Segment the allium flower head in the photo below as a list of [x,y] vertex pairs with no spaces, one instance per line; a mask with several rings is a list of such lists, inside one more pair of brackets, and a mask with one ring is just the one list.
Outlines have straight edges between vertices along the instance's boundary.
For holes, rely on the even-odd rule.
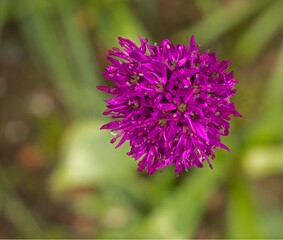
[[168,165],[174,165],[177,177],[184,167],[186,170],[194,166],[203,167],[203,162],[206,160],[212,169],[209,157],[213,158],[216,147],[230,150],[221,142],[220,135],[225,136],[229,134],[229,126],[230,115],[241,116],[235,109],[235,105],[228,100],[235,94],[234,85],[238,80],[233,77],[234,73],[225,71],[231,61],[219,62],[215,54],[206,52],[202,54],[198,51],[200,47],[195,45],[194,37],[192,35],[189,48],[183,45],[174,45],[165,38],[160,45],[149,46],[147,39],[140,38],[141,46],[139,47],[130,40],[119,37],[119,43],[124,49],[114,48],[110,50],[108,60],[113,64],[104,71],[104,77],[111,80],[117,85],[112,87],[98,86],[99,89],[115,96],[106,102],[108,108],[103,115],[111,115],[112,122],[105,125],[100,129],[111,129],[115,137],[111,140],[113,144],[120,136],[121,139],[116,148],[120,147],[128,139],[131,149],[128,154],[136,160],[140,159],[138,166],[138,172],[146,168],[147,173],[154,174],[158,168],[162,170]]

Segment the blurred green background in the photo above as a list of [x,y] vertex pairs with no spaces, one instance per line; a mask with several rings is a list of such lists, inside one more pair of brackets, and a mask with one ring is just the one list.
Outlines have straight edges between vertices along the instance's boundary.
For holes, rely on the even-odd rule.
[[[281,238],[283,234],[283,43],[283,0],[69,0],[0,0],[0,145],[0,238]],[[190,36],[194,34],[197,43],[202,44],[202,53],[206,48],[216,52],[220,60],[232,60],[229,70],[234,70],[239,81],[236,88],[238,92],[233,98],[237,109],[245,118],[233,118],[231,122],[231,134],[222,140],[232,151],[217,150],[212,172],[207,166],[202,169],[192,169],[175,178],[173,167],[153,176],[136,172],[137,163],[127,156],[128,146],[116,150],[109,142],[111,136],[109,131],[100,131],[99,127],[110,120],[101,114],[106,105],[102,100],[110,98],[96,89],[96,85],[111,84],[100,75],[108,64],[106,58],[108,49],[118,45],[117,36],[127,37],[138,43],[137,34],[153,43],[168,37],[174,44],[188,44]]]

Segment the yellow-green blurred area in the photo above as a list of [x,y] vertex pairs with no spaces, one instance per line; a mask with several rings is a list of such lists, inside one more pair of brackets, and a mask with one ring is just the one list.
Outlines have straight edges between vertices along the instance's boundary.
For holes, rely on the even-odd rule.
[[[0,0],[0,145],[0,238],[281,238],[283,234],[283,34],[283,0],[277,0]],[[98,129],[110,119],[101,115],[106,107],[104,100],[111,98],[96,89],[97,85],[111,85],[110,81],[104,79],[102,73],[108,64],[106,60],[108,50],[118,46],[117,37],[122,36],[139,43],[138,35],[149,40],[150,44],[160,43],[165,37],[175,44],[188,44],[193,33],[203,53],[207,48],[216,53],[220,60],[232,60],[229,70],[235,70],[235,77],[240,80],[236,87],[238,91],[232,99],[243,118],[232,117],[230,135],[222,139],[232,152],[217,149],[212,171],[206,163],[203,169],[195,168],[181,174],[178,178],[174,178],[174,167],[167,167],[162,174],[137,173],[137,163],[125,154],[129,149],[127,144],[117,150],[110,144],[111,132]]]

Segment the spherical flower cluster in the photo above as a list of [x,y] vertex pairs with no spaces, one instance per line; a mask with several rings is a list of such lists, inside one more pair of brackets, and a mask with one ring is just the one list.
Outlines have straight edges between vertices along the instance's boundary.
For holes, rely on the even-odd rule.
[[241,116],[235,109],[235,105],[228,100],[235,94],[234,85],[238,80],[233,77],[234,73],[225,70],[231,62],[227,61],[219,62],[215,54],[206,52],[200,55],[199,48],[196,44],[192,35],[189,48],[183,45],[174,45],[165,38],[160,45],[149,46],[147,39],[140,38],[141,46],[139,47],[130,40],[119,37],[119,43],[124,49],[114,48],[110,50],[108,60],[113,64],[104,71],[104,77],[111,80],[117,85],[112,87],[98,86],[99,89],[115,96],[107,101],[108,105],[104,115],[110,115],[113,121],[101,127],[101,129],[112,129],[111,133],[116,136],[111,140],[112,144],[120,137],[122,137],[116,148],[120,147],[128,139],[131,149],[128,154],[137,160],[141,158],[138,164],[138,172],[146,168],[147,173],[154,174],[158,168],[163,170],[167,165],[175,165],[176,177],[180,174],[183,168],[188,169],[194,166],[203,167],[203,162],[206,160],[212,169],[209,156],[213,159],[216,148],[223,148],[229,150],[221,141],[220,136],[225,136],[229,134],[229,126],[230,115]]

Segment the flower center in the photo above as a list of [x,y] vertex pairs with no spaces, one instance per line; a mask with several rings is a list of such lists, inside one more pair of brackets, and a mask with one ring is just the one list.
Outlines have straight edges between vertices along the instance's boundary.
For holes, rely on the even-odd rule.
[[133,103],[131,106],[132,109],[134,110],[138,108],[139,106],[140,108],[140,104],[138,103]]
[[141,78],[139,76],[135,74],[135,76],[134,74],[130,80],[131,83],[135,83]]
[[165,118],[163,118],[159,120],[158,123],[161,124],[162,127],[166,125],[167,121],[166,122]]
[[164,86],[163,88],[162,84],[157,84],[157,86],[159,89],[164,90]]
[[186,111],[187,109],[187,107],[185,103],[182,103],[178,105],[178,110],[182,112],[182,113]]

